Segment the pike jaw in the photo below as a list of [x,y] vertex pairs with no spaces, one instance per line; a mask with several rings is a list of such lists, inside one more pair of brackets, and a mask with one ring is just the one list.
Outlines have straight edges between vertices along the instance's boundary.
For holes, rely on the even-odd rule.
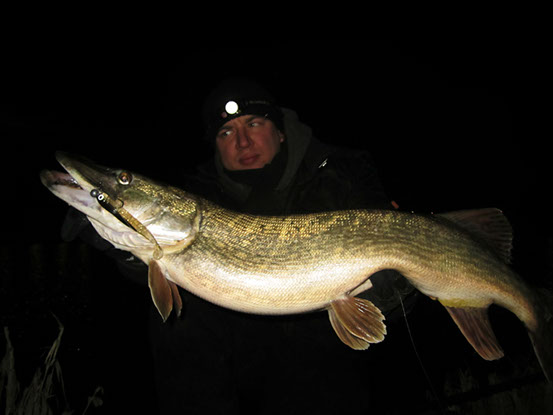
[[[68,173],[44,170],[40,175],[42,183],[53,193],[68,204],[86,215],[88,219],[101,237],[107,240],[119,249],[132,252],[141,256],[142,251],[150,251],[158,243],[153,236],[149,237],[145,236],[119,218],[115,216],[114,212],[102,207],[98,200],[97,194],[101,184],[112,192],[116,184],[106,185],[112,180],[107,168],[91,168],[85,163],[71,158],[63,153],[58,153],[56,157]],[[145,213],[144,210],[138,213]]]

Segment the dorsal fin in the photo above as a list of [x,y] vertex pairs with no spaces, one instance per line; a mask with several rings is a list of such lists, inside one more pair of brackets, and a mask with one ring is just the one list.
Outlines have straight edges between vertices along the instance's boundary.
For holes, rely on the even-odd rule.
[[492,208],[486,208],[484,209],[456,211],[437,215],[455,223],[468,231],[472,234],[488,244],[504,262],[511,263],[512,235],[512,227],[500,209]]

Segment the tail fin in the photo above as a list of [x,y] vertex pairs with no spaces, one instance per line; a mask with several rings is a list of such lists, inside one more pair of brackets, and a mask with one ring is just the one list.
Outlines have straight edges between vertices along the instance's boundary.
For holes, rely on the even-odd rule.
[[549,383],[553,383],[553,295],[549,292],[541,291],[537,293],[537,307],[538,325],[536,329],[532,331],[529,330],[529,336],[531,340],[537,357],[543,371]]

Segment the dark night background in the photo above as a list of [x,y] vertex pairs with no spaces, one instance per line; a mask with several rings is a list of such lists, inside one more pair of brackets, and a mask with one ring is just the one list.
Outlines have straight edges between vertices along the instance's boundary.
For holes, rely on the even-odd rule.
[[[268,85],[283,107],[293,108],[321,141],[370,150],[390,197],[406,210],[437,212],[470,208],[497,207],[503,210],[514,227],[514,267],[531,284],[551,288],[553,275],[553,229],[548,199],[550,195],[550,129],[542,130],[542,121],[551,119],[543,100],[551,96],[547,76],[552,72],[543,45],[527,40],[430,41],[346,40],[314,40],[246,42],[232,48],[185,40],[170,49],[151,44],[133,45],[126,40],[53,42],[36,37],[32,42],[9,49],[2,76],[0,117],[3,146],[2,236],[0,275],[0,324],[10,328],[19,378],[24,383],[58,334],[54,313],[66,327],[59,356],[64,375],[66,393],[71,407],[79,413],[97,385],[105,389],[103,406],[89,413],[156,413],[146,330],[150,298],[147,290],[124,279],[106,256],[81,242],[66,243],[58,236],[67,208],[41,185],[38,172],[45,168],[59,168],[53,155],[57,149],[77,153],[109,166],[123,167],[169,182],[178,182],[180,176],[211,155],[211,149],[201,141],[200,105],[204,95],[220,78],[236,74],[250,76]],[[443,402],[476,401],[509,391],[533,388],[539,401],[543,381],[524,328],[511,314],[492,308],[492,322],[507,357],[498,362],[484,362],[473,352],[442,307],[424,297],[409,316],[412,334],[426,371]],[[402,321],[389,329],[386,341],[367,350],[389,360],[390,373],[366,373],[382,378],[381,398],[374,413],[421,413],[432,408],[430,391]],[[473,382],[464,389],[454,381],[443,387],[447,375],[458,370]],[[490,384],[488,373],[499,375],[498,387]]]

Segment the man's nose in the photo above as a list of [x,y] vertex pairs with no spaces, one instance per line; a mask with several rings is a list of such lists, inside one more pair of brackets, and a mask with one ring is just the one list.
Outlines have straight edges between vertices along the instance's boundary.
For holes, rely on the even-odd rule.
[[244,129],[240,129],[237,133],[236,146],[238,148],[246,148],[250,146],[251,144],[251,140],[248,134]]

